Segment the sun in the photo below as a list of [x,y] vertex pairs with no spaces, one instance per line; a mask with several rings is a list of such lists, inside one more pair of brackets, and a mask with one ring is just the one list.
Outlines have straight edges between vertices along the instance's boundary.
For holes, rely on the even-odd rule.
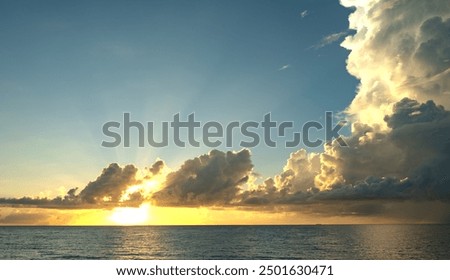
[[113,209],[111,214],[108,219],[118,225],[143,225],[148,223],[150,216],[150,203],[143,203],[140,207],[136,208],[130,207],[118,207]]

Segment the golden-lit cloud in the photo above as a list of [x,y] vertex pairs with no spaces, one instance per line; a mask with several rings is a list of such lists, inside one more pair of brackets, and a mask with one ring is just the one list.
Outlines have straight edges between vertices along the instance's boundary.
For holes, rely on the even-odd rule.
[[428,1],[415,0],[405,1],[392,0],[388,1],[372,0],[368,1],[348,0],[340,0],[344,6],[355,8],[349,19],[350,28],[356,31],[355,35],[346,38],[342,46],[350,50],[347,65],[347,70],[361,81],[357,94],[348,109],[348,113],[354,116],[354,120],[370,125],[378,124],[386,128],[383,117],[392,113],[393,105],[405,97],[416,100],[422,103],[432,100],[437,104],[450,108],[449,88],[450,84],[450,55],[448,47],[450,43],[450,3],[444,0]]

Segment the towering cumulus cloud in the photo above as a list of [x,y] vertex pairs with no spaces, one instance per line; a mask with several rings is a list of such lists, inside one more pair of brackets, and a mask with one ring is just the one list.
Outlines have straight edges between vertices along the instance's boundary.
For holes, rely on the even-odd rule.
[[[352,135],[348,140],[350,148],[341,148],[335,143],[326,147],[321,157],[321,174],[316,177],[316,183],[322,190],[345,184],[354,184],[368,178],[395,178],[410,182],[414,188],[421,188],[435,189],[439,181],[445,184],[445,172],[450,172],[449,159],[449,140],[450,136],[448,112],[444,108],[450,108],[450,3],[446,1],[395,0],[387,1],[365,1],[343,0],[342,5],[356,8],[349,18],[350,28],[355,29],[357,34],[346,38],[342,45],[351,51],[348,60],[348,71],[361,81],[357,94],[347,110],[354,121]],[[433,196],[432,192],[423,190],[422,195]]]
[[420,0],[391,0],[387,1],[373,0],[362,1],[356,0],[341,0],[343,6],[356,8],[349,18],[350,28],[356,30],[356,35],[348,36],[342,45],[351,51],[348,60],[347,70],[361,81],[358,93],[348,109],[349,113],[355,115],[357,121],[367,124],[380,124],[385,127],[383,120],[384,116],[391,113],[393,104],[406,97],[422,102],[433,101],[448,108],[450,107],[449,89],[450,81],[450,2],[443,0],[424,1]]
[[[450,106],[450,2],[411,0],[370,1],[343,0],[342,5],[356,9],[349,18],[350,28],[356,30],[355,34],[346,38],[342,45],[350,51],[347,68],[349,72],[361,81],[356,96],[346,111],[352,122],[352,133],[346,140],[348,147],[342,147],[336,141],[326,145],[320,155],[307,155],[304,150],[292,154],[282,174],[267,180],[256,189],[242,193],[242,202],[246,204],[303,204],[345,201],[347,206],[358,203],[358,207],[351,209],[352,213],[367,213],[367,206],[377,200],[377,211],[388,202],[409,200],[408,208],[410,213],[418,201],[435,201],[436,205],[446,204],[444,212],[449,210],[450,192],[450,114],[447,110]],[[438,219],[450,220],[450,215],[435,214]]]

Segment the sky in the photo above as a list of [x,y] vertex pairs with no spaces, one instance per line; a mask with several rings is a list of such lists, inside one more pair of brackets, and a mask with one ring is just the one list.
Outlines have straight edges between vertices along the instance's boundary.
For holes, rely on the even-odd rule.
[[[231,222],[264,224],[449,222],[450,175],[449,50],[450,4],[445,1],[355,1],[250,1],[243,1],[17,1],[0,1],[0,130],[0,224],[221,224]],[[178,147],[171,142],[167,147],[138,146],[135,133],[129,147],[104,148],[101,141],[109,140],[102,132],[103,125],[109,121],[123,122],[123,114],[128,112],[134,122],[162,124],[178,113],[183,121],[192,113],[199,122],[216,121],[224,125],[234,121],[261,121],[269,111],[274,121],[293,121],[297,130],[309,120],[324,123],[327,110],[335,113],[335,122],[345,119],[349,124],[341,130],[349,147],[341,147],[337,141],[313,149],[302,145],[286,149],[282,139],[277,139],[277,148],[269,147],[263,143],[248,149],[241,146],[238,137],[231,147]],[[323,133],[313,132],[312,137],[323,138]]]

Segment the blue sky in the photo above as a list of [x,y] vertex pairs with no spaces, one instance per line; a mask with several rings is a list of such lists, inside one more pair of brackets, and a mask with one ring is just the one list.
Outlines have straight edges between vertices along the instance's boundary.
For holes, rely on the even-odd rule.
[[[110,120],[121,121],[123,112],[130,112],[133,119],[142,122],[170,121],[178,111],[184,119],[194,111],[197,120],[204,122],[214,120],[226,123],[233,121],[261,120],[270,111],[274,120],[293,121],[300,125],[309,120],[323,120],[325,111],[343,111],[354,97],[357,82],[345,69],[348,52],[338,45],[341,40],[320,47],[324,37],[348,30],[348,14],[352,11],[339,5],[338,1],[57,1],[1,1],[0,6],[0,131],[0,175],[0,196],[36,195],[60,187],[84,187],[88,181],[95,179],[101,169],[111,162],[122,164],[132,163],[141,167],[150,165],[157,157],[161,158],[174,169],[186,159],[207,152],[210,148],[204,146],[184,149],[171,146],[166,148],[136,147],[102,148],[102,125]],[[269,148],[261,145],[251,150],[256,171],[265,177],[278,173],[291,152],[299,149]]]

